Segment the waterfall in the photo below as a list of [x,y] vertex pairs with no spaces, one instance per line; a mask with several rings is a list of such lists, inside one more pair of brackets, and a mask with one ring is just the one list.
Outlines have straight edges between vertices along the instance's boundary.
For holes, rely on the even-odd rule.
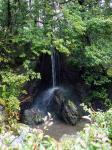
[[61,87],[56,86],[59,85],[60,77],[60,60],[59,56],[60,56],[58,52],[56,51],[55,47],[52,46],[51,49],[51,67],[52,73],[51,71],[52,79],[52,83],[51,87],[39,93],[36,99],[36,101],[34,101],[33,106],[34,109],[35,107],[35,111],[36,110],[44,116],[45,114],[46,116],[48,112],[52,110],[50,109],[52,109],[50,105],[52,100],[53,100],[54,92],[59,89],[61,89]]
[[53,47],[51,53],[51,57],[52,71],[52,86],[55,87],[57,83],[56,82],[56,52],[54,48]]
[[38,95],[37,99],[38,100],[34,102],[33,107],[34,108],[39,112],[43,114],[44,115],[46,115],[48,112],[49,107],[53,97],[54,91],[60,89],[57,87],[52,87],[54,88],[50,88],[44,91],[43,91]]
[[[52,84],[53,88],[56,87],[59,82],[60,78],[59,74],[60,76],[60,69],[59,56],[58,51],[57,53],[55,49],[52,45],[51,50],[51,57],[52,71]],[[60,6],[58,2],[57,1],[53,1],[53,3],[54,13],[58,15],[55,15],[53,18],[53,19],[55,22],[58,18],[59,20],[61,16],[62,18],[62,13],[60,11]],[[53,34],[54,33],[57,31],[57,27],[56,24],[53,28],[52,26],[53,30]]]
[[60,83],[60,72],[61,68],[60,63],[60,56],[58,52],[57,52],[55,48],[52,47],[51,52],[51,60],[52,74],[52,86],[53,88],[59,85]]
[[38,110],[40,112],[44,114],[47,114],[48,108],[49,107],[53,97],[54,91],[59,89],[60,88],[56,86],[59,84],[60,76],[60,63],[59,54],[53,46],[51,48],[51,59],[52,75],[52,87],[46,90],[41,93],[38,96],[36,103],[34,105]]

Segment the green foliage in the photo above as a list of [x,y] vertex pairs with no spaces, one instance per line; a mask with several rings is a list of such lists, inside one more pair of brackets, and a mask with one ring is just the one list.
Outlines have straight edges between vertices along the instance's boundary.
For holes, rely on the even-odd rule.
[[[86,84],[90,87],[91,91],[91,92],[86,99],[87,103],[96,100],[102,101],[104,103],[109,107],[111,106],[111,98],[110,98],[108,93],[108,89],[111,85],[112,81],[111,75],[112,55],[112,44],[111,46],[112,40],[112,17],[106,5],[103,8],[99,7],[98,3],[96,1],[92,0],[90,3],[90,1],[86,1],[82,7],[77,5],[75,6],[77,7],[73,6],[70,5],[66,7],[70,10],[66,12],[70,12],[71,16],[67,17],[69,18],[77,16],[82,18],[76,19],[77,21],[72,20],[71,26],[73,22],[77,27],[77,22],[79,21],[78,26],[79,27],[80,27],[81,32],[77,33],[79,32],[72,30],[72,32],[70,35],[70,42],[72,43],[72,47],[69,48],[69,49],[71,53],[68,60],[69,60],[70,65],[74,66],[74,68],[77,67],[81,70],[83,68],[82,78],[84,79],[85,84]],[[73,13],[76,15],[71,15]],[[76,42],[71,42],[73,40]],[[68,31],[67,34],[69,33]]]
[[1,147],[0,148],[4,146],[7,150],[13,149],[24,150],[22,149],[26,150],[37,149],[42,150],[46,149],[47,150],[55,150],[57,149],[57,145],[56,141],[52,138],[46,135],[44,135],[43,131],[39,129],[34,129],[30,128],[27,126],[23,124],[18,124],[14,125],[12,129],[10,130],[12,131],[5,131],[5,134],[3,129],[2,131],[1,134],[2,141],[1,144]]
[[18,117],[19,109],[20,111],[18,96],[19,98],[20,93],[22,93],[23,84],[28,80],[28,77],[27,77],[23,75],[18,75],[10,70],[5,70],[7,71],[1,71],[1,75],[0,75],[2,83],[1,82],[0,89],[0,97],[2,101],[0,101],[1,105],[4,105],[8,116],[7,117],[7,118],[10,124],[13,120],[17,119],[18,121]]
[[44,150],[42,149],[51,150],[56,150],[56,144],[54,140],[50,137],[48,136],[44,136],[40,134],[41,135],[37,134],[33,133],[35,134],[28,134],[25,140],[24,141],[23,147],[25,150],[29,150],[33,149],[37,148],[35,149],[39,148],[41,150],[41,149]]
[[74,137],[70,137],[62,141],[62,146],[64,150],[70,149],[71,150],[106,150],[108,146],[108,149],[111,150],[112,127],[112,119],[111,121],[112,113],[112,109],[111,109],[106,112],[94,112],[90,109],[84,108],[88,111],[89,111],[92,124],[87,124],[83,131],[79,132],[75,138]]
[[94,90],[89,94],[85,100],[86,104],[90,104],[90,107],[92,102],[93,104],[95,100],[96,101],[98,102],[98,101],[106,107],[104,108],[111,108],[112,107],[112,103],[110,98],[109,100],[108,91],[107,93],[106,89],[102,88],[100,89]]
[[85,111],[89,112],[90,114],[91,119],[93,123],[95,123],[96,126],[98,126],[103,129],[107,136],[111,139],[112,139],[112,119],[111,121],[112,113],[112,107],[107,111],[106,112],[98,111],[96,112],[92,110],[86,106],[84,106]]
[[77,136],[79,137],[75,139],[73,138],[68,138],[64,141],[62,143],[63,150],[67,150],[69,148],[71,150],[106,150],[108,146],[108,149],[111,150],[111,147],[110,142],[108,138],[102,129],[94,125],[90,125],[92,126],[88,126],[83,130],[85,131],[80,132]]
[[112,19],[110,15],[110,18],[106,18],[101,16],[101,18],[97,17],[99,18],[92,18],[92,19],[87,21],[87,34],[89,35],[88,37],[90,41],[88,41],[92,44],[91,45],[87,45],[85,48],[85,57],[86,55],[88,62],[89,60],[88,65],[89,66],[95,65],[99,65],[101,64],[103,66],[108,64],[108,65],[112,63],[111,60],[112,60],[111,47],[111,43],[112,43],[110,39],[111,39],[112,33]]
[[109,67],[107,70],[107,75],[110,77],[112,77],[112,67]]
[[103,69],[99,67],[94,67],[96,68],[86,68],[88,69],[85,73],[83,77],[83,79],[84,79],[86,84],[91,86],[95,85],[93,86],[101,86],[111,83],[111,78],[108,77],[105,71],[104,69],[103,71]]
[[86,104],[89,103],[93,102],[94,104],[94,101],[100,101],[102,105],[103,104],[108,108],[110,108],[112,106],[111,97],[109,95],[108,89],[111,85],[112,80],[111,76],[107,75],[108,70],[107,72],[103,67],[98,66],[96,67],[86,68],[88,69],[83,76],[83,78],[85,82],[89,87],[90,85],[91,91],[90,90],[89,94],[85,99]]

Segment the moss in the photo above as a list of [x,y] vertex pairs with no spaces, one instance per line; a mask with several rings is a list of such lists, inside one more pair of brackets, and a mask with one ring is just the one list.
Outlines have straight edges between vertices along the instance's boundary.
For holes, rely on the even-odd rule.
[[71,107],[76,107],[76,105],[70,100],[68,100],[67,105]]

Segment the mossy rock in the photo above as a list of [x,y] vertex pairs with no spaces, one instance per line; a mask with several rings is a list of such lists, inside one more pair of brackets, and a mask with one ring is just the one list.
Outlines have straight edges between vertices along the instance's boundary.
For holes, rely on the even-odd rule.
[[31,108],[33,109],[28,109],[24,111],[24,115],[23,119],[24,117],[23,121],[25,124],[32,125],[36,125],[44,122],[43,117],[43,115],[39,112],[38,111],[38,110]]
[[68,100],[69,101],[65,102],[61,113],[62,115],[63,120],[67,123],[70,124],[75,125],[77,122],[79,117],[79,113],[77,107],[72,101]]
[[79,116],[79,112],[77,106],[70,100],[66,100],[64,96],[62,91],[60,89],[56,89],[58,90],[55,90],[52,103],[51,108],[52,106],[53,110],[57,115],[58,116],[67,123],[70,124],[75,125],[78,120]]

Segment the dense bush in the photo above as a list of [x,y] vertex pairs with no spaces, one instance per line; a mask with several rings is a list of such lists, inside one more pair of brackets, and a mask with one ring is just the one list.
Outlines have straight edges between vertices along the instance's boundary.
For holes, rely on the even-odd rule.
[[10,71],[2,71],[0,77],[1,75],[1,79],[2,81],[0,87],[0,104],[4,106],[8,116],[7,117],[8,121],[11,123],[10,121],[13,121],[17,119],[18,121],[20,107],[19,106],[19,102],[18,98],[20,94],[22,91],[22,87],[25,81],[27,81],[27,78],[23,75],[18,75],[15,73],[9,70]]
[[10,131],[6,131],[6,129],[4,132],[3,128],[0,136],[0,146],[5,149],[9,150],[11,149],[24,150],[22,149],[26,150],[39,149],[45,150],[43,149],[51,150],[55,150],[57,149],[57,145],[56,141],[52,138],[46,135],[44,135],[43,131],[39,129],[34,128],[34,129],[31,128],[26,125],[22,124],[16,124],[15,126],[14,124]]
[[79,132],[76,136],[68,138],[63,141],[62,142],[63,149],[66,150],[70,149],[71,150],[106,150],[108,146],[108,149],[111,150],[112,134],[112,119],[111,121],[112,115],[112,109],[110,109],[106,112],[95,112],[90,109],[89,109],[91,121],[91,124],[87,124],[83,131]]

